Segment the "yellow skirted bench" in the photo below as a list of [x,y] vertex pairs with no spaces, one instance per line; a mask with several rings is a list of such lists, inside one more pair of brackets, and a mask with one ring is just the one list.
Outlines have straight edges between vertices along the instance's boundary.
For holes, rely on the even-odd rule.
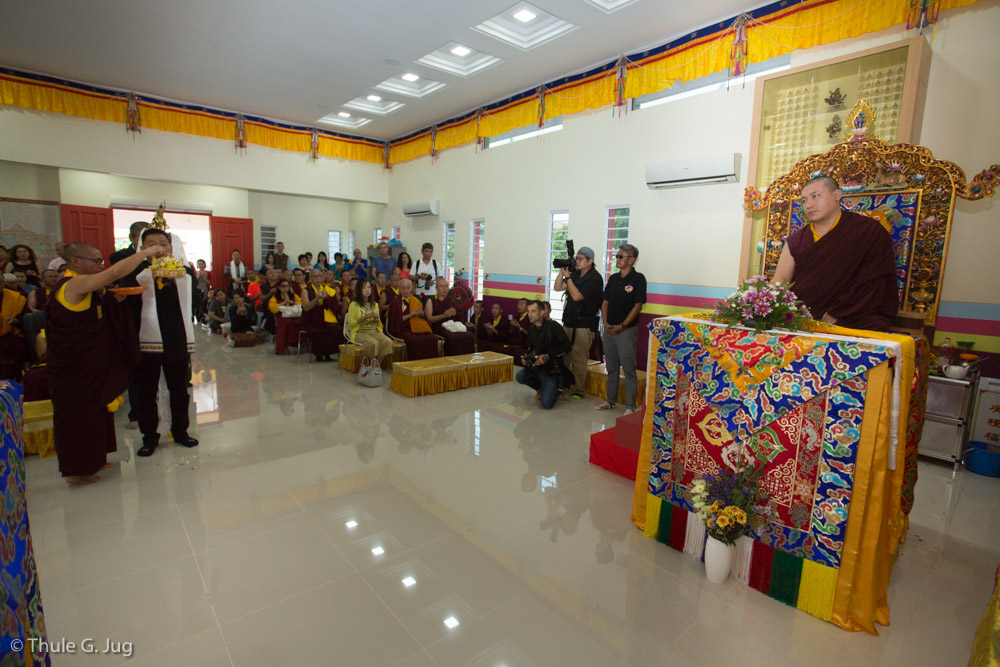
[[[593,395],[606,400],[607,382],[607,372],[604,364],[597,362],[591,362],[588,367],[588,373],[584,388],[586,394]],[[645,394],[647,373],[637,369],[638,389],[638,400],[641,402]],[[626,404],[625,389],[625,380],[624,373],[620,370],[619,377],[619,386],[617,403]]]
[[389,388],[408,397],[415,397],[466,388],[466,373],[467,363],[455,360],[451,357],[444,357],[402,362],[394,364]]
[[23,403],[23,424],[24,454],[36,454],[41,458],[56,456],[54,442],[52,418],[53,414],[53,407],[50,399],[40,401],[28,401]]
[[354,373],[358,372],[360,368],[361,354],[362,349],[361,346],[353,343],[344,343],[339,346],[338,363],[339,367]]
[[513,357],[502,353],[487,351],[464,355],[459,355],[448,357],[457,361],[461,361],[467,363],[467,387],[475,387],[504,382],[509,382],[513,380]]

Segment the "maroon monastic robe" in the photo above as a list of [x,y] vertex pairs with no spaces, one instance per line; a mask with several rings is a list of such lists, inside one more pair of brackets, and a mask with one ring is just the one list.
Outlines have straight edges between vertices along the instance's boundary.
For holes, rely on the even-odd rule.
[[[302,330],[308,332],[312,354],[319,357],[336,354],[343,339],[342,327],[339,322],[340,317],[340,305],[336,296],[326,293],[322,306],[317,304],[310,310],[303,309],[301,320]],[[305,288],[310,300],[314,300],[316,296],[316,289],[310,284]],[[324,313],[329,312],[336,318],[338,322],[327,322]]]
[[403,339],[406,344],[408,361],[438,357],[438,338],[432,333],[414,333],[411,329],[411,320],[403,321],[403,316],[409,313],[412,303],[420,304],[418,298],[410,296],[411,301],[405,301],[400,295],[390,303],[388,314],[388,330],[391,335]]
[[815,319],[821,319],[827,313],[835,319],[838,326],[886,332],[899,307],[898,286],[895,273],[895,255],[891,236],[878,221],[844,210],[838,223],[818,241],[814,241],[811,226],[806,224],[787,239],[789,251],[795,262],[792,291],[807,305]]
[[[444,338],[444,351],[446,356],[470,354],[475,353],[475,340],[473,334],[467,331],[452,333],[443,328],[443,323],[450,320],[459,321],[457,312],[455,317],[441,320],[432,325],[434,333]],[[451,292],[443,300],[438,296],[428,297],[427,302],[433,302],[433,315],[438,315],[451,308],[456,308]],[[425,311],[429,309],[425,306]]]
[[117,449],[113,415],[106,406],[124,393],[129,384],[129,367],[140,359],[138,339],[130,312],[102,289],[91,294],[89,308],[78,312],[69,309],[55,296],[70,277],[64,277],[53,292],[46,307],[47,368],[49,388],[53,405],[53,430],[60,471],[63,476],[86,476],[95,474],[107,461],[106,454]]

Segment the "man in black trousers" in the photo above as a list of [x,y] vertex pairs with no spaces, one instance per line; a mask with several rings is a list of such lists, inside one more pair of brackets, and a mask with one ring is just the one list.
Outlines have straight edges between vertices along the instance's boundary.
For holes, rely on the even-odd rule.
[[[142,231],[148,227],[148,223],[144,221],[137,221],[130,224],[129,235],[130,245],[126,248],[116,251],[110,255],[110,265],[114,265],[120,261],[135,254],[138,248]],[[129,396],[129,408],[127,429],[138,429],[138,414],[135,406],[136,402],[135,376],[134,369],[130,369]],[[126,303],[132,314],[136,332],[139,330],[142,299],[138,295],[126,296]],[[144,267],[141,263],[137,268],[118,281],[118,287],[134,287],[138,285],[136,278],[138,274]]]
[[[188,392],[189,355],[194,351],[194,338],[191,314],[192,298],[191,282],[193,278],[191,267],[186,267],[187,274],[179,278],[158,277],[153,275],[148,263],[144,263],[143,269],[137,276],[138,284],[149,288],[141,294],[142,304],[139,337],[142,359],[135,369],[135,381],[138,392],[136,406],[143,443],[136,455],[151,456],[160,442],[156,396],[161,370],[166,381],[170,400],[172,438],[175,443],[187,447],[197,446],[199,442],[188,434],[190,398]],[[143,231],[141,237],[141,249],[159,245],[168,256],[173,254],[170,236],[165,230],[151,227]]]

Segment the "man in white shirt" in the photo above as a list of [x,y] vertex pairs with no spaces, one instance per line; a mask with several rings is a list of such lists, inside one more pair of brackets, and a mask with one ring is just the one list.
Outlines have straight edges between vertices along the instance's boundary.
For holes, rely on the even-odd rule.
[[437,278],[445,276],[443,272],[439,267],[436,260],[432,259],[433,245],[426,241],[421,247],[422,258],[414,265],[410,278],[414,284],[416,293],[422,302],[429,297],[433,297],[437,292],[435,285]]
[[57,242],[55,246],[55,251],[58,256],[51,260],[47,267],[47,268],[57,272],[60,266],[67,263],[66,254],[65,249],[67,245],[63,242]]

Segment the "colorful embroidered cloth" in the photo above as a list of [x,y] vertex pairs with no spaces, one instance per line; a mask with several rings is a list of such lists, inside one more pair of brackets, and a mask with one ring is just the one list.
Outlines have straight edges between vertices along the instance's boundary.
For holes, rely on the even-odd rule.
[[861,430],[867,371],[891,358],[886,347],[786,334],[761,333],[697,323],[662,321],[652,331],[660,343],[657,365],[657,406],[653,432],[654,466],[650,476],[650,492],[690,511],[683,494],[695,477],[705,473],[716,474],[723,468],[734,470],[746,464],[766,466],[763,483],[777,511],[777,519],[763,527],[755,537],[772,546],[835,568],[839,563],[853,479],[854,462]]
[[4,482],[3,529],[0,535],[0,558],[2,562],[5,598],[0,626],[0,661],[4,664],[50,664],[48,652],[43,649],[43,642],[28,643],[29,638],[45,639],[44,621],[37,572],[34,559],[26,505],[22,434],[22,386],[15,383],[0,381],[0,436],[2,440],[2,457],[0,461]]
[[706,531],[684,495],[694,478],[747,463],[765,466],[763,483],[776,511],[772,520],[739,542],[733,576],[767,595],[849,630],[877,633],[874,624],[890,622],[886,594],[891,566],[906,525],[903,502],[912,498],[911,446],[914,383],[915,345],[911,337],[838,328],[816,323],[815,333],[755,332],[677,315],[651,323],[650,367],[656,370],[646,394],[647,409],[633,505],[633,520],[645,534],[699,559],[703,551]]

